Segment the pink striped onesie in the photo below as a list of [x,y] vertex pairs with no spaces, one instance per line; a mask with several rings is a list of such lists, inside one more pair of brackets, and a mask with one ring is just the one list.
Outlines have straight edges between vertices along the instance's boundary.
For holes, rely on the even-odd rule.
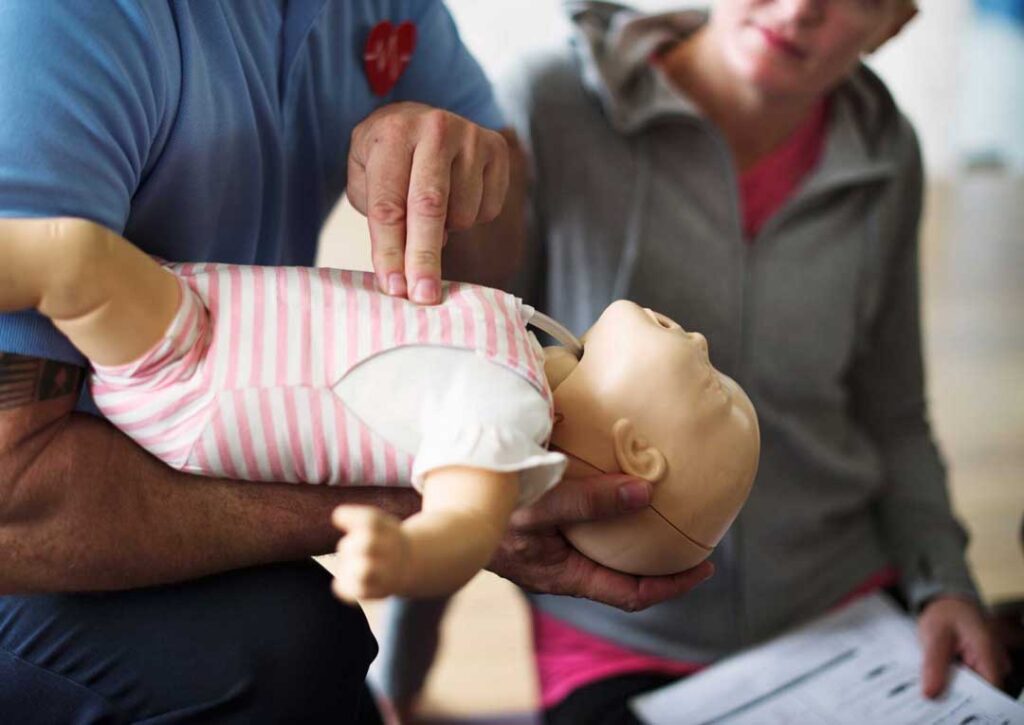
[[117,367],[96,367],[91,383],[98,408],[118,427],[148,451],[176,469],[196,474],[253,480],[336,484],[408,484],[412,479],[414,451],[401,449],[353,413],[337,393],[338,383],[360,365],[393,351],[416,346],[441,346],[467,350],[528,382],[552,415],[550,389],[544,376],[541,350],[524,326],[530,310],[511,294],[473,285],[446,282],[443,304],[425,308],[378,293],[372,274],[328,269],[169,264],[181,284],[183,302],[162,340],[137,361]]

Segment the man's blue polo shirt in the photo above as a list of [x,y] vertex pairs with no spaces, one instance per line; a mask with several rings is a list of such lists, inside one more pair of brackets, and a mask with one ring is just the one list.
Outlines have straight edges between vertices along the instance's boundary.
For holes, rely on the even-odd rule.
[[[0,216],[71,216],[89,218],[121,233],[149,253],[169,260],[269,264],[312,264],[320,226],[345,187],[348,146],[352,128],[379,105],[400,100],[418,101],[450,110],[493,129],[503,124],[484,74],[462,44],[449,13],[440,0],[50,0],[4,0],[0,5]],[[364,72],[363,52],[370,29],[384,20],[415,22],[419,39],[409,66],[387,98],[374,97]],[[0,350],[81,363],[81,355],[43,318],[33,313],[0,315]]]

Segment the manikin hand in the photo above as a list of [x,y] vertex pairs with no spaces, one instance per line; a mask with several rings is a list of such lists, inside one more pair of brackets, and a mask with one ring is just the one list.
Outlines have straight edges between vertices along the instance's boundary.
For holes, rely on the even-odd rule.
[[352,604],[362,598],[381,598],[399,592],[407,573],[410,559],[410,544],[399,519],[373,506],[342,505],[335,509],[332,515],[332,523],[345,534],[337,546],[337,574],[332,585],[335,596]]
[[482,128],[455,114],[415,103],[396,103],[378,109],[353,130],[349,157],[347,195],[354,208],[368,217],[374,270],[381,291],[424,304],[440,302],[441,253],[449,230],[460,231],[495,219],[502,210],[509,184],[509,149],[501,134]]
[[588,598],[627,611],[638,611],[685,593],[710,577],[715,569],[707,560],[687,571],[669,576],[647,577],[628,575],[604,567],[577,552],[560,533],[559,525],[610,517],[643,509],[651,500],[651,486],[648,482],[621,475],[605,475],[589,478],[565,479],[535,504],[514,513],[508,531],[488,568],[530,591]]
[[1005,650],[995,639],[982,611],[971,601],[953,596],[940,596],[927,603],[918,620],[918,634],[924,650],[922,673],[922,689],[925,696],[931,698],[940,696],[947,684],[949,666],[955,656],[959,656],[963,663],[998,688],[1009,669],[1009,661]]

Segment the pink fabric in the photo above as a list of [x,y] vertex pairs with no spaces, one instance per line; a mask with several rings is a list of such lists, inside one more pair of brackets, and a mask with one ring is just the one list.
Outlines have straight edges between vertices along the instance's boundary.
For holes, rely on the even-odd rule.
[[547,709],[559,703],[574,691],[592,682],[630,673],[662,673],[679,677],[697,672],[704,664],[679,662],[630,650],[597,636],[575,628],[531,606],[535,665],[539,681],[542,708]]
[[740,195],[743,213],[743,227],[745,238],[749,241],[754,240],[764,225],[783,205],[817,164],[823,150],[827,132],[828,114],[828,101],[824,98],[816,106],[794,134],[780,146],[741,174],[739,181]]
[[[574,627],[531,606],[535,665],[539,681],[542,708],[546,709],[556,705],[577,689],[596,681],[631,673],[652,673],[680,677],[692,674],[705,667],[706,663],[680,662],[631,650]],[[895,584],[898,580],[898,572],[891,566],[872,575],[840,601],[833,609],[838,609],[858,598]]]
[[114,424],[170,466],[191,473],[244,479],[339,484],[402,484],[411,480],[412,459],[351,414],[332,389],[348,372],[381,353],[407,345],[445,346],[471,350],[527,379],[553,408],[541,358],[530,342],[520,301],[506,292],[458,283],[445,284],[445,298],[439,306],[423,307],[382,296],[369,273],[303,268],[280,268],[225,265],[171,265],[181,285],[182,303],[164,338],[137,362],[117,367],[96,366],[91,382],[96,403]]

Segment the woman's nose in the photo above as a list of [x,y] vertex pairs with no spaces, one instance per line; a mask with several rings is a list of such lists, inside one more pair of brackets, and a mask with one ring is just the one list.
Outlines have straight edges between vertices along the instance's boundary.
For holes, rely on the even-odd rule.
[[832,0],[776,0],[782,11],[783,19],[796,25],[812,24],[820,20],[824,13],[825,5]]

